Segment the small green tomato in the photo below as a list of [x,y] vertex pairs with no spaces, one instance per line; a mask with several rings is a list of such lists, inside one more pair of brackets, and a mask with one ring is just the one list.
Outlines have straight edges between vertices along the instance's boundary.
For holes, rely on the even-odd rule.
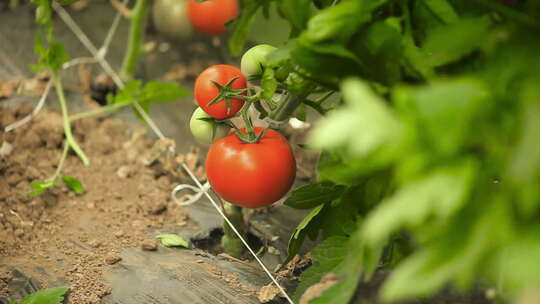
[[267,61],[266,56],[278,48],[267,44],[261,44],[253,47],[248,50],[244,54],[241,59],[241,70],[244,75],[249,79],[253,76],[262,75],[263,71],[262,67],[266,67]]
[[230,129],[229,127],[211,121],[201,120],[207,118],[211,119],[212,117],[205,112],[198,106],[193,113],[190,120],[190,129],[193,135],[198,142],[205,144],[210,144],[216,140],[223,137],[227,135]]

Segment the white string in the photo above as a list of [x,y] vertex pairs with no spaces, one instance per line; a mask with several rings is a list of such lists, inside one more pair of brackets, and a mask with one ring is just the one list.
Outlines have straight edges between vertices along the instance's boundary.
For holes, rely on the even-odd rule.
[[[214,207],[235,233],[253,256],[290,304],[295,304],[292,300],[257,255],[219,207],[212,197],[209,195],[208,191],[210,188],[209,184],[202,185],[186,165],[182,164],[183,167],[198,187],[198,189],[192,186],[182,185],[177,186],[175,189],[181,188],[175,191],[173,190],[175,200],[176,202],[176,193],[184,188],[197,189],[197,194],[204,195],[208,198]],[[111,76],[118,87],[122,88],[124,85],[117,73],[113,70],[104,57],[100,57],[98,51],[89,39],[66,11],[61,6],[54,3],[54,8],[66,24],[75,34],[79,39],[97,60],[104,70]],[[163,134],[143,109],[140,106],[136,101],[134,105],[144,119],[160,139],[165,138]]]
[[188,167],[184,164],[181,165],[184,169],[199,188],[200,193],[203,193],[210,201],[215,208],[231,228],[254,257],[272,281],[278,288],[282,294],[287,300],[291,304],[295,304],[292,300],[288,295],[284,289],[277,281],[261,260],[260,260],[256,254],[243,237],[227,217],[212,197],[204,188],[204,187],[198,180]]
[[39,113],[42,108],[49,93],[52,85],[52,80],[49,80],[46,87],[44,92],[41,97],[38,103],[32,112],[28,115],[22,119],[7,126],[6,126],[4,130],[6,133],[11,131],[29,122],[35,116]]
[[[111,27],[107,34],[106,38],[102,46],[99,50],[98,52],[99,58],[104,58],[108,52],[109,46],[121,20],[122,14],[118,11],[114,19]],[[127,6],[129,4],[129,0],[124,0],[122,4],[123,6]]]
[[[174,202],[179,206],[187,206],[192,204],[196,202],[201,198],[203,194],[209,190],[211,188],[209,183],[207,181],[203,186],[203,188],[198,188],[188,184],[181,184],[176,186],[171,193],[171,196]],[[187,200],[179,200],[177,193],[183,190],[188,189],[194,192],[195,194]]]

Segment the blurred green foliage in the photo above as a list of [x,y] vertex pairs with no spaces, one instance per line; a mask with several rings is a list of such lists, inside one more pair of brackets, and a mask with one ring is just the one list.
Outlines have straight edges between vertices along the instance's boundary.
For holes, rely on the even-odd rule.
[[[390,0],[351,0],[331,1],[275,0],[277,11],[290,25],[289,40],[267,59],[276,66],[292,66],[289,78],[300,76],[316,84],[317,93],[340,91],[343,103],[317,122],[308,144],[323,151],[318,168],[318,181],[294,191],[285,204],[295,208],[314,208],[299,225],[290,240],[289,258],[297,253],[305,237],[324,240],[312,253],[315,265],[303,273],[296,296],[298,300],[306,289],[331,271],[338,276],[339,281],[311,303],[347,303],[352,297],[359,278],[369,279],[369,274],[376,265],[393,268],[393,273],[380,293],[385,301],[428,296],[449,284],[463,291],[478,281],[496,287],[498,295],[505,299],[513,299],[526,288],[540,288],[540,1]],[[242,41],[231,41],[237,51],[242,49]]]

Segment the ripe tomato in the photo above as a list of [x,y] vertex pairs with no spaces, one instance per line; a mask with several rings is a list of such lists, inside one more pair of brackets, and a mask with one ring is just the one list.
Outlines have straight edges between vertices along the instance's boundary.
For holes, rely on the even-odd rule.
[[267,63],[266,56],[277,49],[276,47],[266,44],[261,44],[255,46],[251,48],[245,52],[241,59],[241,70],[244,75],[249,79],[254,76],[261,75],[263,72],[263,68],[265,68]]
[[230,128],[224,125],[220,124],[210,121],[201,120],[201,118],[210,118],[210,116],[206,113],[198,106],[193,113],[190,120],[190,129],[193,135],[199,143],[210,144],[216,140],[225,136],[226,136],[230,129]]
[[[235,132],[214,142],[208,152],[206,160],[206,173],[209,181],[214,190],[224,199],[232,204],[249,208],[256,208],[270,205],[284,196],[290,189],[295,179],[296,165],[292,151],[286,139],[279,132],[269,129],[259,142],[251,144],[242,142]],[[264,128],[255,127],[256,134],[260,134]],[[241,132],[246,132],[244,128]]]
[[202,2],[198,2],[195,0],[189,0],[188,7],[188,17],[193,27],[204,33],[212,35],[219,35],[226,32],[225,24],[238,16],[238,4],[237,0],[209,0]]
[[234,89],[246,89],[246,79],[239,69],[233,66],[220,64],[212,66],[203,71],[197,78],[195,82],[194,91],[195,98],[199,106],[207,113],[211,116],[217,119],[222,119],[230,117],[236,114],[242,107],[244,103],[244,100],[235,98],[231,99],[231,103],[229,111],[227,111],[227,105],[225,100],[220,100],[216,103],[209,105],[207,104],[211,101],[219,94],[219,90],[212,81],[216,82],[222,85],[226,84],[234,78],[237,77],[231,87]]
[[170,38],[177,39],[182,39],[189,38],[192,32],[192,28],[187,17],[187,0],[155,0],[153,7],[152,14],[154,24],[157,30]]

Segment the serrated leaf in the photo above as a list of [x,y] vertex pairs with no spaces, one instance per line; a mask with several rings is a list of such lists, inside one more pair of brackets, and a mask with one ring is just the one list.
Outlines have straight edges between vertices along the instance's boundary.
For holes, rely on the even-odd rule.
[[410,95],[410,97],[396,102],[403,119],[412,122],[409,126],[414,125],[416,134],[431,149],[444,156],[452,155],[460,150],[466,143],[470,130],[471,123],[480,117],[487,109],[484,102],[489,96],[483,84],[475,79],[466,78],[443,81],[434,81],[430,85],[414,88],[410,94],[406,93],[401,95]]
[[113,98],[112,101],[113,103],[122,104],[130,104],[138,100],[140,96],[140,92],[142,84],[141,80],[129,80],[125,85]]
[[255,20],[256,13],[262,6],[264,1],[256,0],[246,0],[241,4],[243,5],[240,16],[230,23],[229,27],[232,29],[232,33],[229,39],[228,44],[230,52],[234,55],[238,55],[242,50],[244,46],[246,40],[248,36],[252,25]]
[[276,91],[278,84],[276,79],[275,78],[273,69],[268,67],[269,68],[264,69],[264,70],[261,82],[262,93],[261,94],[261,99],[269,99],[273,97]]
[[[516,237],[511,234],[511,225],[510,220],[507,216],[509,209],[507,202],[502,200],[497,200],[488,205],[484,206],[480,209],[476,206],[470,205],[467,211],[442,227],[443,232],[433,237],[429,245],[419,250],[397,266],[392,275],[385,283],[381,292],[382,298],[387,301],[392,301],[398,299],[410,299],[416,297],[424,297],[431,294],[451,282],[458,288],[463,288],[470,285],[475,279],[475,271],[497,247]],[[530,250],[526,255],[535,256]],[[415,281],[414,285],[408,284]]]
[[423,55],[424,64],[433,67],[438,67],[456,61],[469,54],[480,46],[487,37],[488,30],[491,24],[490,20],[486,17],[480,17],[482,18],[464,19],[457,23],[453,23],[445,26],[438,27],[429,32],[421,48]]
[[295,36],[307,27],[307,23],[311,16],[311,0],[277,0],[277,6],[280,13],[291,25],[291,37]]
[[176,101],[177,100],[186,97],[190,95],[189,91],[184,88],[175,82],[162,82],[150,81],[145,84],[140,93],[140,103],[151,103],[156,102],[160,103]]
[[161,240],[162,245],[166,247],[181,247],[188,248],[189,246],[188,242],[178,235],[174,234],[161,234],[156,236],[156,238]]
[[382,244],[391,233],[402,227],[413,228],[421,224],[429,218],[431,221],[444,220],[461,209],[468,199],[473,181],[477,173],[477,164],[472,160],[468,159],[434,170],[418,180],[412,181],[403,187],[391,197],[382,202],[367,218],[364,224],[364,238],[371,244]]
[[327,116],[325,120],[321,120],[315,127],[310,136],[309,143],[314,147],[324,149],[332,149],[340,147],[347,147],[350,154],[356,156],[364,156],[375,150],[383,144],[397,141],[400,130],[400,125],[391,110],[380,97],[373,92],[365,82],[355,78],[344,80],[341,87],[346,106],[333,111]]
[[338,277],[338,282],[323,292],[322,295],[310,301],[311,304],[323,304],[327,303],[340,304],[347,304],[353,296],[356,290],[357,285],[362,276],[363,272],[368,278],[375,268],[380,256],[381,248],[370,248],[365,246],[359,229],[349,237],[341,237],[337,236],[328,238],[313,250],[311,257],[316,263],[302,273],[300,280],[301,281],[295,293],[296,300],[299,299],[307,287],[320,281],[323,276],[328,273],[333,273]]
[[32,196],[36,196],[40,195],[48,189],[53,187],[57,185],[54,181],[34,181],[30,184],[33,190],[33,191],[27,193],[27,194]]
[[325,205],[319,205],[310,212],[299,224],[295,229],[294,233],[292,234],[288,244],[288,255],[284,263],[286,263],[292,259],[298,252],[305,238],[309,233],[310,228],[313,229],[313,225],[315,226],[319,224],[317,217],[320,213],[324,206]]
[[290,207],[298,209],[309,209],[325,203],[329,203],[338,198],[346,191],[346,187],[341,185],[337,185],[331,182],[323,181],[305,185],[295,189],[285,202],[284,204]]
[[303,38],[312,43],[319,43],[328,41],[339,42],[346,42],[356,31],[361,24],[367,21],[371,18],[371,12],[378,7],[386,2],[387,0],[366,1],[346,0],[338,2],[338,4],[321,11],[309,20],[307,29],[302,35]]
[[64,295],[69,289],[69,287],[58,287],[54,288],[42,289],[36,292],[25,297],[19,304],[59,304],[63,303],[64,299]]
[[81,184],[80,180],[74,177],[66,176],[62,176],[61,178],[68,187],[70,189],[77,194],[80,194],[84,192],[84,188],[82,182]]
[[347,249],[348,237],[336,237],[327,238],[311,251],[311,258],[316,262],[301,274],[300,278],[300,282],[295,292],[294,298],[297,303],[307,288],[320,281],[325,274],[332,271],[338,264],[344,260],[347,253]]
[[455,23],[459,21],[459,17],[453,8],[447,0],[423,0],[423,3],[439,18],[444,22],[448,24]]

